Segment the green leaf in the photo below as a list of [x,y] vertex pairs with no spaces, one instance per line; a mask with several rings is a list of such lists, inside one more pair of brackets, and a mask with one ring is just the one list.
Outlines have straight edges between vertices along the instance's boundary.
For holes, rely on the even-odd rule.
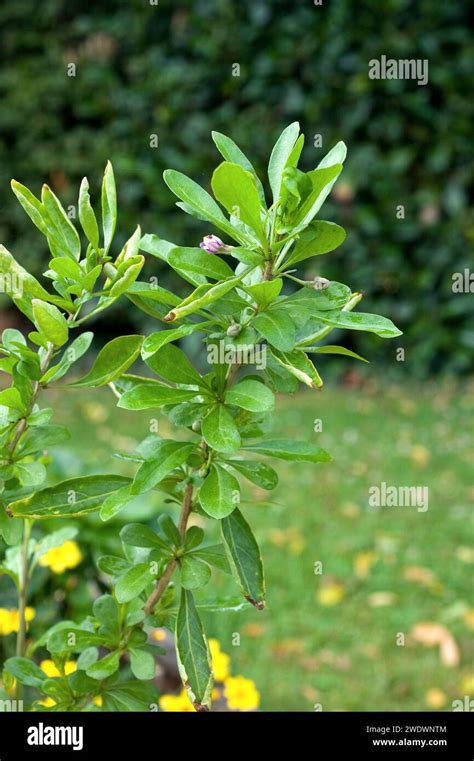
[[202,507],[207,514],[214,518],[222,518],[228,515],[236,508],[240,501],[240,486],[238,480],[229,472],[219,465],[213,464],[209,473],[200,488],[199,495],[200,502]]
[[152,356],[165,345],[179,339],[192,333],[200,328],[199,324],[191,325],[186,325],[186,324],[177,328],[166,330],[161,330],[158,332],[153,333],[146,338],[143,344],[141,353],[142,357],[145,361]]
[[162,532],[168,539],[171,544],[177,547],[181,546],[181,536],[177,527],[170,516],[166,514],[162,514],[159,519],[159,525]]
[[103,698],[103,711],[128,712],[149,712],[151,706],[157,702],[157,692],[155,687],[151,684],[134,681],[132,682],[120,682],[110,685],[106,684],[102,686],[101,694]]
[[156,532],[149,527],[139,523],[132,523],[123,527],[120,532],[120,537],[123,542],[131,546],[143,548],[152,548],[167,551],[169,551],[169,546],[158,536]]
[[104,645],[104,637],[96,633],[73,626],[66,625],[65,627],[54,631],[47,637],[47,648],[50,653],[66,653],[79,652],[89,647]]
[[231,214],[239,219],[255,231],[260,241],[266,241],[265,232],[261,216],[262,208],[254,175],[240,166],[226,161],[217,167],[213,174],[211,183],[214,195],[227,210]]
[[182,587],[190,590],[200,588],[207,584],[211,576],[211,570],[207,563],[191,555],[185,555],[180,562],[180,576]]
[[123,393],[117,405],[120,408],[131,410],[141,410],[159,407],[170,404],[177,404],[194,398],[200,392],[197,390],[191,390],[172,388],[161,384],[143,383]]
[[150,357],[145,360],[147,365],[156,373],[166,380],[175,383],[187,385],[202,385],[202,380],[200,375],[195,369],[183,351],[173,344],[167,343]]
[[402,335],[402,331],[397,328],[392,321],[384,317],[373,314],[357,312],[338,311],[332,312],[313,312],[313,318],[327,325],[338,328],[364,331],[374,333],[383,338],[390,338]]
[[197,526],[192,526],[186,531],[184,544],[186,551],[190,551],[201,544],[204,538],[204,530]]
[[206,276],[204,277],[219,280],[227,279],[235,274],[226,262],[217,255],[209,253],[200,248],[192,248],[176,247],[171,250],[168,258],[168,262],[173,269],[183,270],[189,273]]
[[53,305],[38,299],[33,299],[32,304],[35,323],[38,331],[44,335],[46,339],[57,347],[61,346],[67,342],[69,332],[67,322],[63,314]]
[[230,569],[224,547],[221,543],[216,545],[210,545],[202,548],[191,553],[190,556],[199,558],[209,565],[213,566],[226,573],[230,573]]
[[140,563],[127,570],[123,575],[119,577],[116,583],[115,592],[116,597],[119,603],[125,603],[139,596],[148,585],[153,581],[154,577],[151,571],[151,567],[149,563]]
[[299,134],[299,122],[294,122],[285,128],[273,148],[270,158],[268,168],[268,176],[273,195],[274,202],[278,201],[280,194],[281,185],[283,172],[287,164]]
[[144,649],[136,648],[129,648],[131,670],[136,679],[143,680],[150,680],[154,678],[156,670],[156,662],[154,657],[151,653]]
[[120,610],[119,612],[119,607],[115,599],[109,594],[105,594],[96,599],[93,604],[93,611],[94,615],[103,626],[112,629],[118,628],[119,618]]
[[203,218],[225,232],[235,239],[236,231],[224,216],[220,208],[211,196],[195,182],[180,172],[169,169],[164,172],[163,176],[166,183],[172,192],[179,198],[187,204]]
[[344,142],[339,141],[325,156],[319,163],[317,168],[323,168],[330,167],[336,164],[343,164],[347,154],[347,148]]
[[11,409],[16,410],[22,413],[26,412],[26,408],[23,402],[20,394],[17,388],[10,387],[0,392],[0,405],[7,407]]
[[210,707],[213,678],[209,648],[191,591],[183,589],[181,593],[181,598],[176,623],[176,640],[178,664],[181,677],[195,708],[199,710]]
[[120,661],[120,651],[114,651],[92,664],[86,669],[86,673],[91,679],[102,680],[111,676],[119,669]]
[[120,336],[107,343],[100,351],[89,373],[81,379],[70,385],[77,387],[91,386],[94,387],[101,386],[114,381],[118,378],[130,367],[140,354],[141,347],[143,342],[143,337],[139,335],[130,335],[126,336]]
[[300,381],[311,388],[321,388],[323,383],[314,365],[302,350],[296,349],[292,352],[284,353],[274,349],[271,353],[274,357],[288,372],[296,377]]
[[293,349],[295,342],[295,328],[290,316],[284,310],[274,308],[268,311],[259,313],[252,321],[253,327],[257,328],[272,346],[282,351],[289,351]]
[[264,208],[266,204],[263,186],[257,175],[253,166],[246,156],[230,137],[218,132],[212,131],[212,137],[217,148],[226,161],[239,165],[254,175],[260,200]]
[[[171,252],[176,248],[175,244],[159,238],[153,234],[145,234],[140,241],[140,249],[152,255],[169,264],[170,256]],[[206,278],[204,275],[190,272],[185,269],[180,268],[175,263],[173,267],[185,280],[197,286],[206,282]],[[174,302],[171,302],[172,305],[179,303],[179,299],[176,297]],[[154,285],[153,290],[158,288]]]
[[11,503],[8,508],[15,517],[34,518],[75,517],[98,509],[107,496],[129,482],[129,478],[113,475],[95,475],[70,479],[42,490],[31,496]]
[[240,511],[236,509],[233,513],[221,521],[221,529],[223,539],[232,573],[242,593],[247,600],[258,609],[264,609],[265,587],[263,567],[259,547],[249,525]]
[[266,281],[245,287],[244,290],[251,295],[253,299],[261,309],[266,309],[279,295],[282,289],[283,281],[280,277],[270,281]]
[[22,485],[28,487],[38,487],[45,480],[47,473],[45,466],[41,463],[29,462],[31,463],[16,463],[14,466],[14,473]]
[[308,321],[314,317],[315,313],[322,311],[332,311],[344,308],[349,301],[352,295],[350,289],[344,284],[333,281],[323,289],[315,289],[311,287],[303,287],[290,296],[284,299],[279,302],[279,309],[286,310],[298,327],[304,327]]
[[334,166],[316,169],[306,174],[311,179],[312,187],[312,191],[298,209],[294,222],[294,226],[293,233],[303,230],[313,219],[329,194],[335,181],[342,170],[342,164],[335,164]]
[[15,180],[11,180],[11,184],[12,190],[23,208],[38,229],[46,236],[48,235],[48,219],[46,211],[41,203],[28,188]]
[[345,240],[346,234],[344,229],[338,225],[330,222],[318,220],[314,222],[301,232],[299,238],[286,263],[289,266],[307,259],[313,256],[321,255],[334,250]]
[[250,481],[256,485],[266,490],[272,490],[278,485],[278,475],[275,470],[265,463],[247,460],[234,460],[230,459],[226,462],[243,475]]
[[99,247],[99,231],[96,217],[91,205],[89,191],[89,186],[87,178],[85,176],[81,183],[79,194],[78,209],[79,219],[83,230],[87,238],[95,250],[98,251]]
[[66,427],[61,425],[44,425],[37,428],[29,428],[22,438],[18,449],[18,453],[25,457],[47,448],[63,443],[71,438],[70,433]]
[[115,280],[109,292],[108,296],[111,298],[117,298],[128,291],[140,274],[145,262],[145,258],[142,256],[137,256],[127,260],[126,264],[126,268],[122,275]]
[[139,468],[135,476],[131,489],[132,495],[141,494],[153,488],[165,478],[171,472],[185,463],[191,453],[195,448],[194,444],[185,443],[168,440],[160,441],[154,456],[143,463]]
[[59,306],[64,305],[65,300],[58,296],[51,295],[41,286],[39,282],[22,267],[18,264],[8,250],[2,245],[0,245],[0,275],[3,276],[3,282],[12,284],[10,288],[4,288],[6,294],[9,295],[19,310],[24,314],[33,322],[33,315],[32,300],[37,299],[58,305]]
[[90,332],[86,332],[76,338],[65,350],[59,362],[55,365],[50,367],[39,381],[43,384],[51,383],[58,380],[66,374],[72,365],[86,353],[92,341],[94,333]]
[[199,286],[198,289],[170,311],[164,318],[167,323],[184,317],[208,306],[224,296],[227,293],[240,284],[246,273],[242,274],[219,283],[202,291],[203,286]]
[[206,442],[211,448],[221,452],[232,452],[240,446],[241,441],[238,429],[233,417],[223,404],[219,404],[214,407],[211,410],[202,421],[202,434]]
[[27,658],[21,657],[11,657],[6,660],[4,664],[4,670],[11,675],[21,683],[31,687],[41,688],[42,684],[47,678],[43,671],[32,661]]
[[325,345],[318,347],[306,347],[304,351],[308,352],[322,354],[335,354],[348,356],[359,360],[368,363],[368,360],[367,360],[358,354],[350,350],[340,346],[334,345]]
[[117,215],[117,205],[115,181],[113,169],[109,160],[106,166],[103,179],[101,196],[102,210],[102,218],[104,241],[104,254],[108,253],[115,231]]
[[319,447],[310,443],[297,441],[290,439],[277,439],[273,440],[267,440],[251,444],[245,444],[242,448],[246,450],[290,461],[301,461],[317,463],[330,461],[332,458],[326,451]]
[[262,383],[256,380],[245,378],[239,382],[228,390],[225,395],[225,401],[227,404],[234,405],[246,410],[256,412],[264,412],[272,410],[275,404],[275,398],[273,392]]
[[48,222],[47,236],[50,249],[54,256],[61,256],[68,257],[76,261],[80,259],[81,247],[79,235],[76,229],[67,215],[59,200],[47,185],[43,185],[42,190],[42,202],[47,214]]

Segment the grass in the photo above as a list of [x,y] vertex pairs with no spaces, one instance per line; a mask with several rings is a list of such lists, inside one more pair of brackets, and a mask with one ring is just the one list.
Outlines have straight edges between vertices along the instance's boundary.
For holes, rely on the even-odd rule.
[[[215,615],[206,622],[208,633],[220,640],[222,649],[231,655],[232,673],[252,677],[261,693],[263,710],[402,710],[451,709],[452,700],[464,697],[472,674],[474,611],[468,606],[472,587],[472,522],[469,506],[473,496],[468,420],[472,410],[472,388],[434,384],[424,386],[336,388],[279,399],[273,434],[316,441],[333,454],[334,462],[315,466],[276,461],[281,482],[272,496],[253,486],[245,487],[244,511],[261,544],[266,569],[267,609],[261,613],[252,608],[229,615]],[[62,396],[55,420],[63,419],[73,430],[75,455],[68,450],[58,452],[62,469],[72,476],[83,458],[95,471],[123,467],[110,459],[110,447],[128,451],[148,433],[149,415],[112,411],[113,400],[108,394],[71,391]],[[369,488],[382,482],[397,486],[428,486],[429,506],[425,513],[413,507],[368,507]],[[236,593],[232,582],[222,574],[216,574],[204,597]],[[444,662],[438,645],[422,644],[430,637],[442,643]],[[161,418],[160,431],[165,436],[167,421]],[[316,420],[322,421],[322,431],[315,432]]]

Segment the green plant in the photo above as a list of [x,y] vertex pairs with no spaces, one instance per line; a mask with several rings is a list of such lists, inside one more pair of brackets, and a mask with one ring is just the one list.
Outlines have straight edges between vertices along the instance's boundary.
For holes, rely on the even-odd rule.
[[[1,448],[3,488],[0,528],[9,547],[3,567],[18,587],[20,619],[16,657],[6,660],[4,675],[7,686],[14,679],[45,694],[55,702],[53,710],[86,710],[98,696],[108,710],[144,710],[157,703],[153,686],[156,648],[148,643],[148,628],[162,625],[174,630],[181,677],[196,710],[209,710],[213,677],[209,649],[198,610],[230,610],[237,602],[195,599],[195,592],[209,584],[212,568],[232,574],[244,598],[258,609],[264,608],[265,591],[263,567],[258,544],[240,508],[240,475],[270,492],[277,485],[278,473],[263,460],[247,459],[247,453],[290,461],[317,463],[330,461],[328,453],[311,442],[267,438],[268,416],[275,404],[275,392],[293,393],[301,382],[315,390],[323,383],[309,354],[336,353],[362,358],[339,346],[320,343],[336,328],[368,331],[387,338],[401,333],[387,318],[352,311],[362,297],[344,284],[319,277],[307,282],[296,276],[301,261],[334,250],[346,236],[341,226],[315,218],[342,169],[346,148],[339,142],[314,170],[305,173],[297,168],[304,140],[296,122],[285,129],[272,151],[267,171],[273,199],[268,207],[263,187],[248,159],[229,137],[213,132],[214,141],[224,160],[212,174],[214,198],[182,173],[167,169],[163,177],[183,210],[210,224],[238,245],[225,244],[214,234],[206,235],[199,247],[181,247],[137,230],[113,262],[110,253],[116,220],[116,197],[112,169],[107,166],[102,189],[103,244],[84,179],[79,196],[79,219],[88,244],[82,260],[79,235],[47,186],[40,202],[18,182],[12,186],[22,205],[47,239],[53,257],[46,273],[56,293],[51,295],[2,248],[0,271],[17,306],[37,327],[28,337],[38,350],[31,349],[19,331],[3,332],[1,369],[12,376],[11,386],[0,393],[2,416]],[[138,464],[133,478],[108,474],[75,478],[41,489],[46,474],[41,451],[65,438],[65,429],[48,424],[52,411],[38,407],[39,392],[60,380],[90,345],[92,334],[82,334],[65,350],[70,331],[107,309],[121,294],[165,325],[174,325],[147,336],[121,336],[105,344],[87,375],[71,384],[76,387],[110,386],[122,410],[154,410],[170,419],[177,437],[162,439],[152,418],[149,435],[128,459]],[[66,539],[55,532],[38,544],[31,535],[35,520],[78,516],[98,510],[103,521],[111,520],[129,501],[154,489],[161,493],[166,504],[180,506],[175,520],[164,512],[156,529],[139,523],[126,524],[120,535],[125,556],[104,556],[97,565],[110,579],[111,591],[95,600],[92,614],[78,626],[69,620],[57,623],[25,651],[27,581],[42,553]],[[152,281],[137,281],[143,262],[139,249],[163,260],[193,288],[183,299]],[[209,371],[201,375],[175,342],[193,333],[203,333]],[[192,514],[220,523],[221,543],[207,544],[203,528],[188,523]],[[49,679],[31,658],[38,648],[47,648],[61,676]],[[153,376],[127,373],[140,354]],[[72,653],[80,653],[75,673],[67,674],[64,666]],[[300,288],[284,296],[284,282],[290,280]],[[101,275],[105,282],[94,291]]]

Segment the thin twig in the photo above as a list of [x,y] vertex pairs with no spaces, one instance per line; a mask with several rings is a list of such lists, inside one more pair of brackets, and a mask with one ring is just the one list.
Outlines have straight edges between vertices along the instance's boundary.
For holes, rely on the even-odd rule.
[[[151,613],[165,591],[170,581],[174,571],[178,563],[177,559],[173,558],[168,564],[163,574],[158,581],[154,589],[150,595],[144,607],[144,611],[146,615]],[[193,487],[193,483],[188,483],[185,489],[180,517],[179,519],[178,530],[182,540],[185,535],[188,521],[192,506]]]

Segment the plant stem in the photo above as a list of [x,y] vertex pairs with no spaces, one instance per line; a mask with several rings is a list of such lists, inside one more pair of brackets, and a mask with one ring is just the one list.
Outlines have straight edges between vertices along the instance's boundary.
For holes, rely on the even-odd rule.
[[[146,615],[151,613],[165,591],[170,581],[174,571],[178,563],[177,559],[173,558],[168,564],[163,574],[158,581],[153,591],[150,595],[144,607],[144,611]],[[178,528],[182,540],[185,535],[188,521],[192,505],[193,490],[194,488],[192,483],[188,483],[185,488]]]
[[19,584],[19,627],[16,646],[16,655],[20,657],[24,655],[25,650],[26,632],[26,617],[25,617],[27,597],[28,577],[29,542],[31,531],[31,521],[25,520],[24,522],[23,537],[21,549],[20,571]]

